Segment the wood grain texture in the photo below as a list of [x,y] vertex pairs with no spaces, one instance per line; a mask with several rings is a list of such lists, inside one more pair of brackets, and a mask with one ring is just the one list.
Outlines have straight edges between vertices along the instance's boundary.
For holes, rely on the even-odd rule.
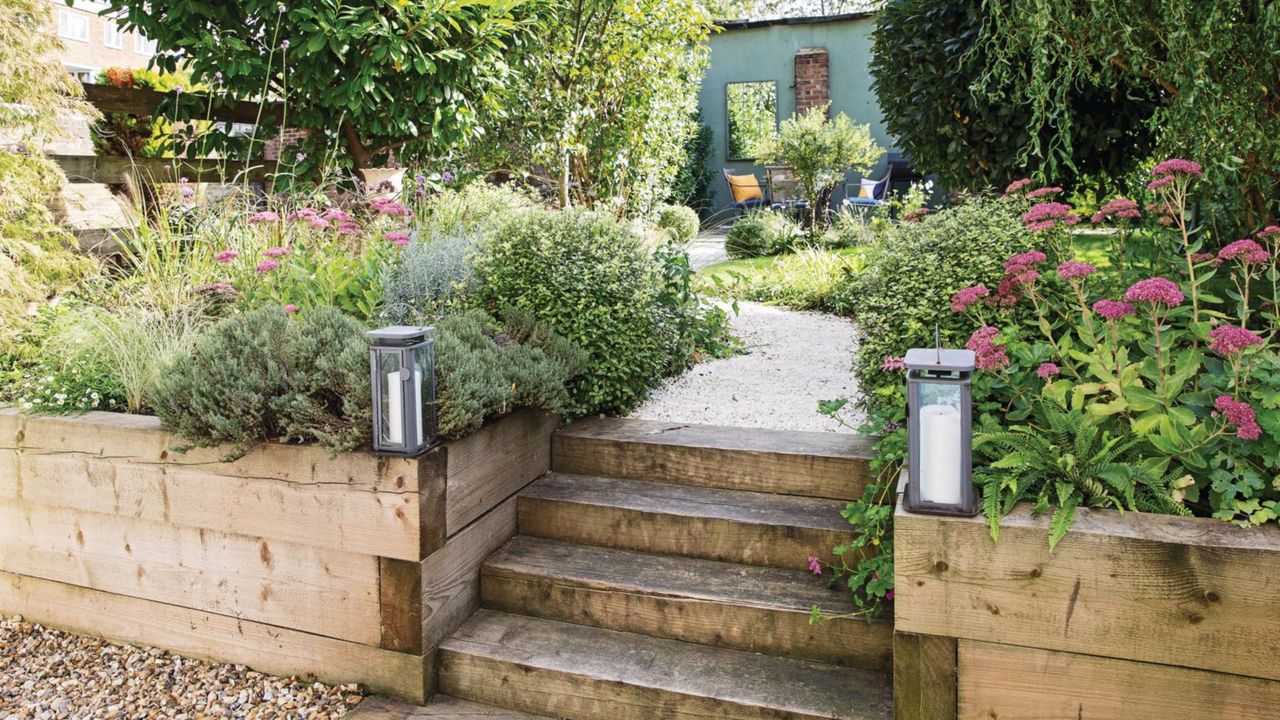
[[1169,666],[1038,649],[963,640],[959,642],[959,717],[963,720],[1219,720],[1227,718],[1280,718],[1280,682]]
[[248,162],[233,160],[205,159],[179,159],[74,155],[53,155],[49,158],[57,163],[71,183],[99,183],[107,185],[120,185],[125,183],[126,176],[133,176],[146,183],[177,183],[180,178],[186,178],[193,183],[211,183],[218,184],[235,181],[267,182],[276,171],[277,162],[261,160]]
[[471,702],[445,695],[437,695],[424,705],[419,705],[378,697],[366,699],[353,711],[345,716],[346,720],[546,720],[545,716],[538,716]]
[[461,624],[479,607],[480,593],[480,568],[486,558],[514,535],[516,527],[516,498],[510,498],[446,542],[445,546],[422,561],[422,641],[424,649],[433,647]]
[[735,651],[481,610],[440,648],[440,691],[479,702],[573,720],[653,720],[663,718],[706,718],[887,720],[891,713],[887,689],[881,675],[865,671]]
[[956,637],[1205,669],[1276,680],[1280,675],[1280,617],[1280,527],[1263,527],[1244,530],[1216,520],[1081,510],[1072,529],[1051,555],[1047,546],[1047,517],[1033,518],[1024,506],[1002,521],[999,543],[992,542],[982,518],[956,519],[898,513],[895,520],[896,624],[898,631]]
[[422,568],[419,562],[379,558],[379,603],[381,623],[381,638],[380,647],[394,651],[422,654]]
[[30,622],[134,645],[158,647],[192,658],[243,664],[264,673],[311,678],[334,683],[358,682],[372,690],[421,702],[424,698],[424,658],[227,616],[0,571],[0,614],[20,614]]
[[810,553],[829,558],[833,547],[850,539],[849,525],[839,514],[845,503],[840,501],[607,478],[551,474],[530,485],[519,497],[520,534],[601,546],[738,563],[796,569],[805,567]]
[[379,645],[378,569],[375,557],[126,517],[0,502],[0,570],[261,622],[375,646]]
[[815,625],[810,623],[810,608],[816,605],[829,615],[846,614],[855,611],[847,591],[834,590],[806,571],[758,567],[589,546],[518,536],[487,560],[482,570],[482,606],[495,610],[739,650],[881,670],[890,668],[892,627],[889,623],[870,623],[858,618],[842,618]]
[[447,508],[446,515],[447,535],[453,535],[548,471],[550,464],[550,437],[560,420],[553,415],[523,410],[488,424],[471,436],[448,443],[447,466]]
[[893,677],[895,720],[957,720],[957,642],[955,638],[911,634],[895,632],[893,636]]
[[743,490],[851,500],[861,497],[864,487],[873,480],[867,461],[873,456],[869,439],[847,434],[784,431],[695,425],[613,418],[591,418],[577,421],[555,433],[553,441],[553,469],[563,473],[618,477]]

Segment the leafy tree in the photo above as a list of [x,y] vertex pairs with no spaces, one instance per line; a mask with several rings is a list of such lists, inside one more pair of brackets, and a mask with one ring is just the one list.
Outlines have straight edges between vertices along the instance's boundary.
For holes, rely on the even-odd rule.
[[811,221],[815,224],[824,220],[832,191],[850,169],[866,173],[884,151],[872,139],[868,125],[854,125],[844,112],[829,120],[826,106],[812,108],[783,122],[777,133],[758,148],[763,163],[788,166],[794,175],[800,191],[808,199]]
[[666,200],[670,202],[686,206],[697,212],[700,217],[704,217],[711,210],[711,186],[714,178],[710,162],[714,137],[711,128],[702,123],[702,117],[699,110],[694,118],[698,125],[696,131],[688,137],[683,147],[683,156]]
[[550,0],[552,8],[538,44],[521,60],[518,79],[509,86],[513,96],[503,113],[494,115],[485,130],[498,148],[490,159],[510,172],[555,187],[560,205],[606,206],[619,215],[632,210],[646,212],[663,199],[680,166],[686,138],[696,131],[696,93],[706,61],[710,22],[692,0]]
[[49,5],[41,0],[6,0],[0,7],[0,62],[0,128],[4,128],[5,142],[36,142],[61,133],[57,121],[68,114],[82,114],[92,117],[97,113],[80,99],[84,93],[80,86],[60,65],[60,42],[48,29],[52,22]]
[[[1053,153],[1052,138],[1077,139],[1091,131],[1077,116],[1060,110],[1076,88],[1136,88],[1140,94],[1160,100],[1151,113],[1136,116],[1158,135],[1160,154],[1190,157],[1205,162],[1206,177],[1232,211],[1227,222],[1252,228],[1274,218],[1280,180],[1280,56],[1274,50],[1280,32],[1280,5],[1264,0],[1134,0],[1118,3],[1107,0],[989,2],[988,23],[975,38],[990,56],[975,88],[988,98],[998,98],[1011,83],[1025,90],[1028,130],[1040,141],[1026,146],[1028,155]],[[1117,106],[1110,112],[1122,118],[1125,108]]]
[[195,81],[208,82],[238,97],[280,97],[287,101],[285,122],[290,125],[318,130],[311,143],[341,138],[356,168],[369,168],[393,152],[439,154],[473,136],[477,111],[510,76],[506,55],[532,26],[539,0],[429,0],[425,2],[370,0],[324,0],[308,1],[240,0],[212,3],[201,0],[109,0],[107,13],[125,12],[127,27],[153,38],[161,52],[153,62],[162,70],[189,69]]
[[1030,171],[1039,177],[1069,184],[1082,175],[1121,176],[1151,154],[1152,130],[1148,122],[1155,108],[1155,92],[1122,79],[1110,84],[1064,82],[1051,88],[1033,81],[1028,70],[1036,59],[1036,43],[1012,45],[998,55],[985,38],[993,4],[961,0],[902,0],[888,4],[877,14],[874,55],[870,67],[878,100],[887,128],[920,169],[935,174],[952,188],[981,190],[991,186],[1001,187]]

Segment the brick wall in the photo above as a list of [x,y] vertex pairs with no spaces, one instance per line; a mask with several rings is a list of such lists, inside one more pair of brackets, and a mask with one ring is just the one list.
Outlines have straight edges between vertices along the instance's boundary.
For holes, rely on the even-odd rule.
[[829,102],[829,58],[826,48],[802,48],[796,52],[794,60],[794,87],[797,114],[814,107],[823,106]]
[[[279,136],[267,142],[263,148],[263,158],[271,162],[282,158],[282,148],[286,149],[297,144],[307,137],[308,131],[304,129],[294,128],[284,128]],[[291,156],[284,159],[288,162],[294,161]]]

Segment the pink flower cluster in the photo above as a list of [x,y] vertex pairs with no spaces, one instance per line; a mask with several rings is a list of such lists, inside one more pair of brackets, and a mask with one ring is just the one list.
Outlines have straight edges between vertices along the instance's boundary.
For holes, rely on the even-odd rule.
[[270,211],[261,211],[251,215],[247,218],[247,222],[256,223],[278,222],[281,219],[277,213]]
[[1004,346],[994,342],[1000,331],[996,327],[986,326],[975,330],[966,344],[966,348],[974,352],[976,366],[979,370],[998,371],[1008,366],[1009,360]]
[[330,208],[321,213],[320,217],[330,222],[345,223],[355,222],[349,214],[338,208]]
[[304,208],[293,213],[289,216],[289,220],[305,222],[315,229],[321,230],[327,228],[330,223],[315,210],[311,208]]
[[1209,348],[1225,356],[1242,352],[1249,348],[1264,343],[1264,338],[1242,327],[1224,325],[1213,328],[1209,333],[1210,339]]
[[1003,263],[1005,274],[996,288],[995,303],[1002,307],[1009,307],[1017,303],[1024,292],[1032,286],[1039,277],[1040,273],[1033,267],[1047,260],[1045,253],[1038,251],[1029,251],[1012,256]]
[[225,250],[214,255],[214,261],[221,263],[230,263],[239,257],[239,253],[232,250]]
[[1255,241],[1247,238],[1235,241],[1221,248],[1217,256],[1219,260],[1225,261],[1230,260],[1239,260],[1245,265],[1268,263],[1271,258],[1270,253]]
[[1056,364],[1049,361],[1038,366],[1036,370],[1036,375],[1042,379],[1046,380],[1060,374],[1060,367]]
[[1228,395],[1222,395],[1215,399],[1214,406],[1216,411],[1224,416],[1229,424],[1235,426],[1237,438],[1248,440],[1255,440],[1261,436],[1261,428],[1256,419],[1256,412],[1247,402],[1239,401]]
[[1073,208],[1065,203],[1055,202],[1044,202],[1035,205],[1022,215],[1022,222],[1027,229],[1033,231],[1052,230],[1060,224],[1064,226],[1075,225],[1080,221],[1080,217],[1072,212]]
[[1137,203],[1133,200],[1122,197],[1117,197],[1107,202],[1092,216],[1091,221],[1096,224],[1103,222],[1108,219],[1136,219],[1142,217]]
[[1092,307],[1093,311],[1102,317],[1108,320],[1115,320],[1135,314],[1135,310],[1134,306],[1127,302],[1104,299],[1095,302]]
[[398,246],[403,246],[408,245],[411,241],[411,237],[407,232],[401,231],[393,231],[387,233],[383,236],[384,240],[388,241]]
[[1269,237],[1276,234],[1280,234],[1280,226],[1273,225],[1269,225],[1258,231],[1254,236],[1260,240],[1264,240]]
[[397,201],[389,198],[381,198],[376,198],[370,202],[370,208],[380,215],[390,217],[407,217],[411,214],[404,206]]
[[298,309],[295,304],[287,304],[282,306],[282,311],[286,314],[292,314],[296,313]]
[[885,372],[895,372],[905,370],[905,365],[904,358],[900,356],[896,356],[884,355],[882,363],[881,370]]
[[1162,277],[1155,277],[1138,281],[1127,289],[1124,298],[1127,302],[1145,302],[1173,307],[1181,304],[1184,300],[1185,296],[1175,282]]
[[1195,162],[1179,158],[1172,158],[1156,165],[1151,171],[1152,179],[1147,185],[1148,189],[1155,190],[1170,184],[1180,177],[1197,178],[1201,176],[1203,172],[1202,166]]
[[1026,197],[1030,199],[1034,199],[1053,196],[1062,193],[1063,189],[1061,187],[1053,186],[1048,187],[1044,187],[1033,190],[1027,193]]
[[1064,280],[1072,280],[1086,277],[1096,272],[1097,268],[1089,263],[1074,261],[1070,261],[1059,264],[1056,270],[1058,277]]
[[292,248],[281,246],[268,248],[262,251],[262,255],[269,258],[278,258],[288,256],[292,254]]
[[272,259],[260,261],[255,267],[255,271],[260,274],[268,273],[278,268],[279,266],[279,261]]
[[974,304],[989,296],[990,290],[984,285],[981,284],[969,287],[960,290],[951,296],[951,308],[953,312],[962,312]]
[[1030,251],[1013,255],[1003,263],[1003,268],[1008,272],[1019,272],[1044,262],[1048,259],[1044,252],[1036,251]]
[[1010,183],[1006,188],[1003,195],[1006,197],[1019,192],[1031,185],[1033,181],[1029,178],[1021,178]]

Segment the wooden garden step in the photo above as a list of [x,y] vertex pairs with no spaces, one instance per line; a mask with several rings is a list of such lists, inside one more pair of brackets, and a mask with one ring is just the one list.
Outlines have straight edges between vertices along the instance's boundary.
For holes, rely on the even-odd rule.
[[619,477],[722,488],[852,500],[861,497],[864,487],[874,478],[869,468],[872,440],[849,434],[802,432],[684,424],[616,418],[595,418],[577,421],[559,430],[553,438],[553,470],[565,473]]
[[886,720],[892,715],[888,680],[882,673],[698,645],[481,609],[439,648],[439,683],[441,692],[479,702],[572,720],[752,719],[799,720],[803,719]]
[[537,716],[521,712],[470,702],[446,695],[436,695],[425,705],[418,705],[388,698],[376,697],[367,699],[351,712],[343,717],[347,720],[547,720],[545,716]]
[[850,539],[850,526],[839,513],[845,503],[841,501],[609,478],[550,473],[526,488],[518,498],[518,534],[662,554],[794,569],[806,568],[808,554],[830,557],[832,548]]
[[810,625],[810,609],[816,605],[826,614],[846,614],[855,611],[847,589],[831,589],[805,570],[787,570],[595,547],[519,535],[487,560],[481,571],[481,606],[501,611],[740,650],[882,670],[890,668],[892,653],[892,626],[885,622],[870,623],[858,618],[833,619],[820,625]]

